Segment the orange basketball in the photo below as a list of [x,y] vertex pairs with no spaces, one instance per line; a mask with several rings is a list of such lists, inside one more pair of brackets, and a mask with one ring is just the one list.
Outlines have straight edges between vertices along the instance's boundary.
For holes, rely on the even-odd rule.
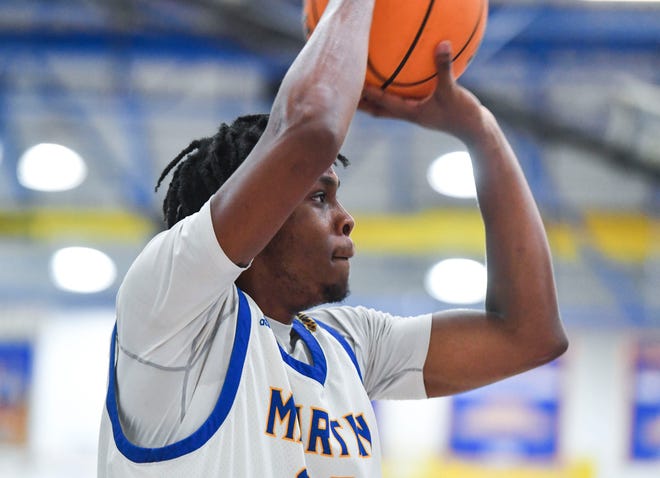
[[[432,54],[441,40],[451,40],[453,53],[453,70],[456,77],[462,74],[477,51],[485,31],[488,12],[488,0],[376,0],[370,36],[368,63],[366,82],[401,96],[416,98],[428,96],[436,86],[436,70]],[[329,0],[303,0],[304,25],[308,39],[316,26]]]

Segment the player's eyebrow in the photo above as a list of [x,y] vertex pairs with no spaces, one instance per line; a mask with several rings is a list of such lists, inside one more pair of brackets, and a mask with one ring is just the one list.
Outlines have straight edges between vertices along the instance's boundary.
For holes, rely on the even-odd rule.
[[319,178],[319,182],[327,186],[339,188],[341,184],[340,180],[332,176],[328,175],[324,175]]

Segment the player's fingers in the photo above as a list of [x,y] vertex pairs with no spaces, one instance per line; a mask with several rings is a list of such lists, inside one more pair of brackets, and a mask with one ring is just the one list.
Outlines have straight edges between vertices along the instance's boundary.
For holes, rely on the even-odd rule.
[[364,99],[361,99],[358,104],[358,109],[367,113],[374,115],[376,114],[376,109],[373,104],[369,102]]
[[453,82],[452,54],[451,43],[448,41],[443,41],[436,47],[434,59],[435,59],[436,68],[438,73],[438,87],[437,91],[441,91],[445,88],[450,86]]
[[365,86],[362,95],[358,104],[358,109],[359,109],[375,116],[377,109],[376,93],[368,90],[372,87],[368,86]]
[[366,102],[372,104],[380,104],[382,101],[382,99],[385,94],[383,90],[377,87],[369,85],[365,85],[362,94],[361,101]]
[[381,95],[380,90],[376,91],[368,91],[368,89],[372,87],[367,86],[363,92],[360,100],[358,104],[358,108],[363,111],[374,116],[382,116],[382,110],[383,108],[378,99]]
[[408,118],[414,105],[410,102],[398,96],[389,94],[378,87],[368,86],[363,90],[362,102],[366,102],[374,113],[380,116],[388,116],[402,118]]

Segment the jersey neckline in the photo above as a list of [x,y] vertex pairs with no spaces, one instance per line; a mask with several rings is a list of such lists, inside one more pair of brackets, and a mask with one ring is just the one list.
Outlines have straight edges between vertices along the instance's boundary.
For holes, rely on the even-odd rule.
[[308,364],[295,358],[285,351],[278,341],[278,347],[283,360],[288,365],[299,373],[316,381],[323,386],[327,376],[327,361],[320,345],[314,336],[299,320],[295,319],[292,325],[293,330],[297,333],[310,352],[312,364]]

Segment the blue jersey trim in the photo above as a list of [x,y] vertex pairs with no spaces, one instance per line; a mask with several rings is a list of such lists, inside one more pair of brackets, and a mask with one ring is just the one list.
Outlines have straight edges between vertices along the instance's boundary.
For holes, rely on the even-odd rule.
[[314,319],[316,323],[327,331],[340,343],[347,353],[354,365],[361,381],[363,380],[360,368],[354,351],[348,342],[337,330],[330,326],[316,319]]
[[217,401],[210,415],[202,425],[189,436],[179,441],[163,447],[153,448],[148,448],[137,446],[130,442],[123,432],[119,419],[116,395],[115,358],[117,328],[116,323],[112,335],[110,355],[109,385],[106,400],[106,405],[112,426],[115,443],[120,452],[128,459],[136,463],[148,463],[168,460],[177,458],[192,452],[203,446],[218,430],[226,418],[234,402],[242,374],[250,335],[251,323],[251,314],[245,295],[237,289],[239,301],[237,322],[233,346],[224,383],[221,390]]
[[295,370],[304,375],[317,381],[324,386],[327,375],[327,363],[323,352],[320,345],[312,333],[308,331],[306,327],[298,321],[294,319],[293,326],[293,330],[297,332],[301,339],[307,346],[311,354],[313,365],[300,361],[291,356],[278,344],[283,361]]

